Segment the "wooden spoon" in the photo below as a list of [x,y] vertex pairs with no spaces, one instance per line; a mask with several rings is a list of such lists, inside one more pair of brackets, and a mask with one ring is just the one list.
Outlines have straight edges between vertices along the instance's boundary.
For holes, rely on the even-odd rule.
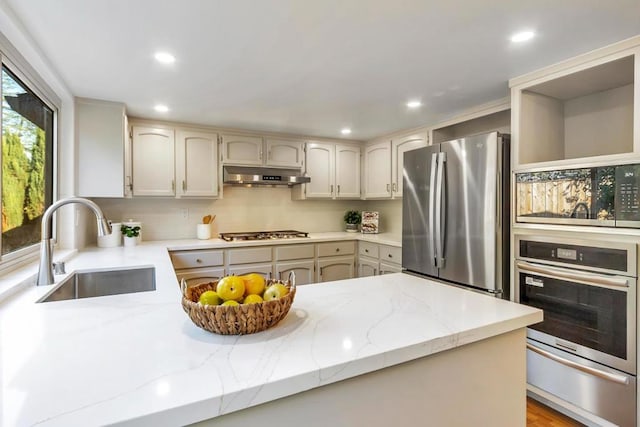
[[207,215],[202,218],[202,223],[205,224],[210,224],[211,220],[211,215]]
[[209,223],[210,224],[212,224],[216,217],[216,215],[214,215],[210,218]]

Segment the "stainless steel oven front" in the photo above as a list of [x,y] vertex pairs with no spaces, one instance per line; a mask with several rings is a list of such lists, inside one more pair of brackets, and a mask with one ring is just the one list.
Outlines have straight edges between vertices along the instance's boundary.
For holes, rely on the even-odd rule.
[[623,425],[635,425],[636,337],[637,250],[635,244],[579,239],[517,235],[515,239],[515,260],[516,301],[544,310],[544,321],[528,328],[528,382],[602,418]]

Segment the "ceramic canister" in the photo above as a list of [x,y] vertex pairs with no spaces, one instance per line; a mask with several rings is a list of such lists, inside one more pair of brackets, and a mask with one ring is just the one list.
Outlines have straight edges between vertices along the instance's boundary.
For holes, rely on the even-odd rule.
[[130,219],[127,221],[123,221],[123,223],[122,224],[130,227],[134,227],[136,226],[140,227],[139,235],[138,236],[136,240],[136,244],[140,243],[142,240],[142,223],[140,222],[132,221],[134,220]]
[[109,222],[112,228],[112,233],[108,235],[102,236],[98,236],[97,241],[98,247],[106,248],[111,247],[117,247],[122,245],[122,235],[120,229],[121,227],[121,223],[114,223],[110,221]]

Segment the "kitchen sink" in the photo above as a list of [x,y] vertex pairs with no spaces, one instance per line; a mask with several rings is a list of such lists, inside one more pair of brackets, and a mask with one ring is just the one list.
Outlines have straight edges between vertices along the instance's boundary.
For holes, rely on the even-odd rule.
[[113,270],[102,270],[75,272],[37,302],[47,302],[113,295],[148,291],[152,291],[156,289],[155,282],[155,267],[144,267],[142,268],[133,268]]

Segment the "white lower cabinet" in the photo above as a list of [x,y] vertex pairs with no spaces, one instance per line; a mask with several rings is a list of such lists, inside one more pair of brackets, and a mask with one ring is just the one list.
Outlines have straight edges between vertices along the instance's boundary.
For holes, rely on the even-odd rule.
[[243,275],[251,273],[257,273],[265,277],[273,277],[273,267],[271,263],[266,264],[252,264],[234,265],[230,265],[228,269],[229,274],[236,275]]
[[[348,279],[355,277],[355,261],[356,241],[335,241],[315,244],[292,244],[273,246],[262,246],[227,249],[216,249],[172,251],[170,255],[178,280],[184,279],[191,283],[196,283],[208,280],[214,280],[229,274],[242,275],[254,272],[275,279],[287,280],[291,271],[295,272],[297,285]],[[373,270],[374,276],[378,270]]]
[[396,273],[402,272],[402,268],[401,265],[382,262],[380,262],[379,267],[379,275],[387,274]]
[[317,261],[318,269],[318,282],[326,282],[340,280],[349,279],[354,277],[354,267],[355,261],[354,256],[344,256],[340,257],[321,258]]
[[296,285],[303,285],[315,283],[315,263],[313,259],[309,260],[304,260],[276,262],[275,267],[276,274],[275,279],[288,280],[290,272],[294,272]]
[[252,273],[257,273],[267,277],[273,277],[272,251],[272,247],[269,246],[265,247],[251,247],[247,248],[231,249],[227,251],[227,259],[228,267],[227,269],[229,274],[242,275]]
[[324,282],[348,279],[355,277],[355,256],[356,241],[337,241],[335,242],[318,243],[317,248],[317,253],[318,257],[317,262],[318,282]]
[[290,272],[294,272],[296,280],[296,285],[302,285],[316,283],[315,270],[315,254],[316,252],[314,244],[303,244],[301,245],[284,245],[274,247],[275,271],[275,278],[284,280],[288,279]]
[[378,267],[379,269],[378,261],[364,258],[365,257],[360,257],[358,263],[358,277],[368,277],[378,275]]
[[178,281],[185,279],[188,285],[190,285],[212,280],[217,280],[225,275],[224,260],[224,254],[223,250],[187,250],[185,251],[174,251],[170,253],[171,260],[175,270]]
[[358,244],[358,277],[365,277],[400,272],[402,271],[401,262],[401,248],[397,247],[368,242],[360,241]]

